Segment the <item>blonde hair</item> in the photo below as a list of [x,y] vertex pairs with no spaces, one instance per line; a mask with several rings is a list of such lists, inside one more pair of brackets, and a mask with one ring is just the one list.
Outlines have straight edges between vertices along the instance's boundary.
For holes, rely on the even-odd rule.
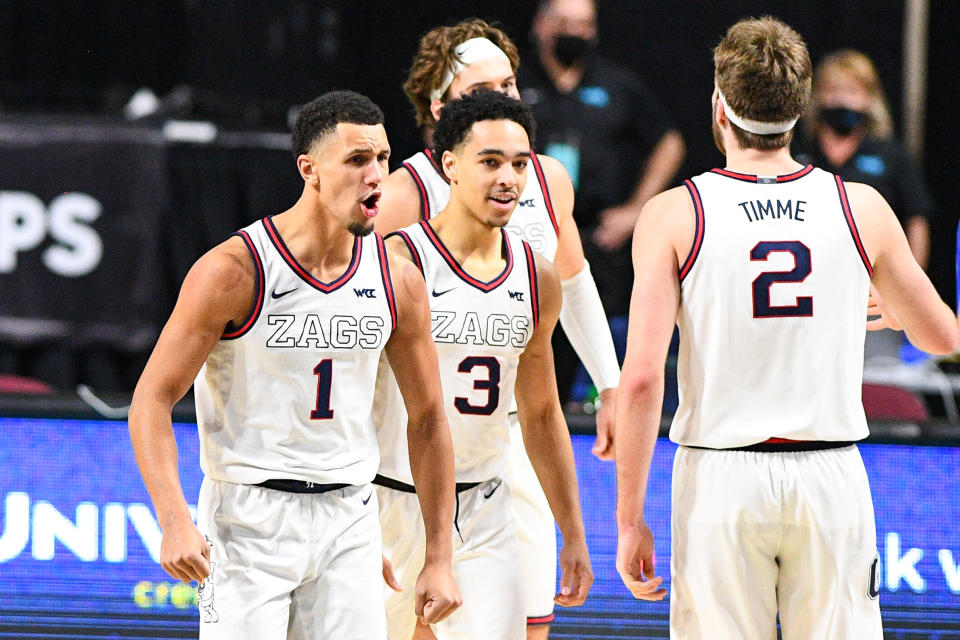
[[[714,50],[715,78],[717,85],[733,111],[741,117],[762,122],[780,122],[796,119],[804,112],[810,99],[812,66],[805,42],[797,32],[781,21],[770,16],[742,20],[732,26]],[[748,132],[731,123],[738,142],[743,149],[773,150],[788,146],[793,139],[793,130],[777,134],[761,135]]]
[[[417,124],[421,126],[433,124],[434,119],[430,109],[432,92],[440,87],[447,71],[453,69],[456,58],[455,48],[462,43],[473,38],[485,38],[496,44],[506,55],[515,74],[519,66],[519,56],[517,48],[504,31],[478,18],[472,18],[451,26],[436,27],[423,36],[406,81],[403,86],[405,94],[415,109]],[[446,93],[442,98],[446,100]]]
[[893,122],[879,75],[873,61],[862,52],[852,49],[842,49],[826,55],[818,64],[814,73],[814,90],[810,106],[804,120],[806,129],[811,135],[815,134],[819,125],[816,120],[817,113],[822,105],[822,96],[824,87],[831,78],[839,76],[864,88],[870,97],[870,104],[868,108],[867,133],[874,138],[890,138],[893,134]]

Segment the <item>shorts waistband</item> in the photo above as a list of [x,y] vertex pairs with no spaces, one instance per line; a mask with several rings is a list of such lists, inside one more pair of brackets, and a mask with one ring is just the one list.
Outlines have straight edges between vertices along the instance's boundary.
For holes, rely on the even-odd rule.
[[826,450],[848,447],[857,444],[853,441],[803,441],[780,438],[771,438],[765,441],[740,447],[717,449],[706,447],[683,445],[693,449],[716,451],[738,451],[761,452],[802,452]]
[[304,481],[285,479],[272,479],[254,485],[274,490],[292,493],[315,494],[325,493],[331,491],[347,487],[352,485],[344,483],[337,483],[327,484]]
[[[373,484],[399,491],[407,493],[416,493],[416,488],[412,485],[384,476],[377,474],[373,480]],[[473,488],[480,485],[480,482],[458,482],[456,485],[456,492],[459,493]]]

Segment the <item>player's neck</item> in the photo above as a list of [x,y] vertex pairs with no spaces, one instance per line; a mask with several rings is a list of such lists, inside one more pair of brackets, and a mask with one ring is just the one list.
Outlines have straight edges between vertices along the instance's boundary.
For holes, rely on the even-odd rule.
[[742,174],[770,176],[790,174],[804,167],[791,157],[789,147],[768,151],[762,151],[754,149],[743,149],[733,145],[728,145],[727,148],[725,169]]
[[501,229],[484,223],[459,205],[451,201],[441,214],[431,221],[431,225],[437,233],[441,240],[457,261],[475,277],[481,277],[483,273],[472,273],[470,265],[485,271],[487,268],[498,270],[503,267],[503,235]]
[[292,208],[271,218],[283,242],[300,265],[314,276],[324,282],[330,281],[340,276],[352,259],[355,242],[355,236],[346,229],[342,221],[336,219],[328,213],[318,201],[310,202],[311,198],[302,197]]

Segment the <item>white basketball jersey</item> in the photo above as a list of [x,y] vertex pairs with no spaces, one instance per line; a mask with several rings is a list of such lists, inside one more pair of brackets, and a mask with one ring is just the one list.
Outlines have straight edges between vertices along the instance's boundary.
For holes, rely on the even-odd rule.
[[[498,476],[504,468],[510,447],[508,415],[513,396],[519,358],[539,321],[539,303],[534,254],[528,243],[505,231],[502,235],[507,257],[505,269],[490,282],[478,281],[463,270],[428,223],[424,221],[396,232],[407,244],[415,263],[424,275],[431,309],[432,334],[437,348],[445,408],[453,439],[457,482],[481,482]],[[375,418],[381,450],[380,474],[412,485],[406,434],[407,416],[392,370],[383,363],[379,374]]]
[[[557,251],[559,230],[542,167],[535,153],[531,153],[530,175],[508,224],[507,229],[529,243],[534,250],[553,262]],[[421,219],[428,220],[439,214],[448,203],[450,194],[449,181],[434,159],[430,150],[423,150],[401,164],[412,176],[420,194]]]
[[795,173],[776,177],[759,177],[716,169],[685,182],[697,212],[695,242],[681,269],[680,344],[678,363],[679,405],[670,430],[670,438],[679,444],[713,448],[733,448],[776,438],[831,441],[860,440],[868,435],[861,396],[866,307],[872,270],[848,205],[842,180],[810,165]]
[[200,436],[202,469],[208,477],[226,482],[254,484],[270,479],[292,479],[322,483],[364,484],[372,480],[379,463],[376,435],[372,419],[373,388],[380,354],[395,325],[396,307],[382,238],[375,234],[356,239],[351,262],[343,275],[329,283],[320,282],[297,263],[268,217],[238,232],[250,251],[256,267],[258,283],[255,307],[242,326],[228,329],[208,357],[195,382],[196,409]]

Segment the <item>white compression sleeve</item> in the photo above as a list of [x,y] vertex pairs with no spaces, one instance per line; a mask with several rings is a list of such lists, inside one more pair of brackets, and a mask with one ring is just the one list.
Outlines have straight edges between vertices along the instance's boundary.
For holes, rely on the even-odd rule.
[[598,392],[617,387],[619,383],[620,370],[611,334],[598,291],[590,270],[589,263],[585,262],[584,270],[561,282],[563,299],[560,315],[560,322],[568,339],[586,368]]

